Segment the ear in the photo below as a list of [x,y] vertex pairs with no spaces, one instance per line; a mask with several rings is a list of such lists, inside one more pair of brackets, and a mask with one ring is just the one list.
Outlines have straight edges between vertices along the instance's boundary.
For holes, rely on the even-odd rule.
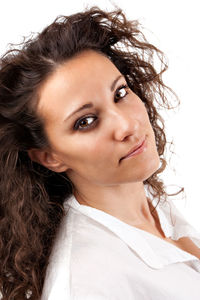
[[57,155],[51,152],[52,151],[37,149],[30,149],[29,151],[28,149],[28,154],[31,160],[36,162],[55,172],[63,172],[67,170],[68,169],[67,165],[58,159]]

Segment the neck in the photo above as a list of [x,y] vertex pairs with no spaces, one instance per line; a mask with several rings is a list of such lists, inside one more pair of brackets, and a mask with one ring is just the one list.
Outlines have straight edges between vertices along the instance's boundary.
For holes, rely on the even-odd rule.
[[137,182],[133,183],[129,183],[117,185],[107,186],[93,186],[83,185],[74,191],[74,195],[79,203],[85,205],[90,206],[103,211],[121,220],[126,223],[140,228],[147,227],[155,227],[155,219],[151,213],[152,206],[151,206],[150,201],[146,196],[143,182]]

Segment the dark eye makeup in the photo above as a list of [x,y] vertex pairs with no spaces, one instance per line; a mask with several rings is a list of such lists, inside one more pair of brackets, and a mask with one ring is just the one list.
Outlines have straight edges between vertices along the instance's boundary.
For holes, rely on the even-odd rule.
[[[74,125],[73,130],[83,131],[87,131],[85,130],[90,129],[95,126],[95,121],[97,118],[96,116],[92,115],[85,116],[77,120]],[[129,94],[130,93],[126,90],[129,89],[129,88],[127,84],[123,84],[119,86],[115,92],[114,98],[115,96],[115,102],[116,102],[121,99],[125,98],[127,94]],[[96,119],[92,122],[89,122],[89,126],[86,120],[88,119]],[[125,92],[122,96],[118,96],[124,88]],[[79,127],[82,126],[84,127]]]

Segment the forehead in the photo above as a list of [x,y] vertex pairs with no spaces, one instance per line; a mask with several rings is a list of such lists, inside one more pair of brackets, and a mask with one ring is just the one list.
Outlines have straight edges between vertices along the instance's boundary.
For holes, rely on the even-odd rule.
[[94,98],[97,91],[101,92],[105,86],[109,86],[111,81],[116,74],[120,74],[119,70],[115,66],[110,60],[109,58],[104,55],[93,50],[85,50],[78,54],[58,67],[54,72],[44,83],[39,90],[39,99],[37,109],[45,120],[47,116],[56,117],[56,112],[60,113],[58,106],[64,109],[70,106],[70,110],[77,106],[77,102],[81,104],[81,101],[88,100],[88,98]]

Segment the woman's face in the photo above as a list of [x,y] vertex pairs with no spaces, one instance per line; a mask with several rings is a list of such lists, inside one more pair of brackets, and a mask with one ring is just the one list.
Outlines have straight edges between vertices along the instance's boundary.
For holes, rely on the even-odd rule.
[[[74,184],[79,181],[102,185],[110,185],[130,182],[143,181],[151,176],[159,167],[160,160],[155,143],[155,138],[145,106],[138,96],[131,90],[127,87],[120,87],[128,84],[120,72],[108,58],[92,50],[86,50],[59,67],[55,72],[43,85],[40,90],[40,99],[38,105],[38,113],[43,117],[45,125],[45,130],[51,146],[50,154],[43,157],[43,164],[59,173],[65,171]],[[120,161],[120,158],[124,156],[146,136],[147,149],[140,154]]]

